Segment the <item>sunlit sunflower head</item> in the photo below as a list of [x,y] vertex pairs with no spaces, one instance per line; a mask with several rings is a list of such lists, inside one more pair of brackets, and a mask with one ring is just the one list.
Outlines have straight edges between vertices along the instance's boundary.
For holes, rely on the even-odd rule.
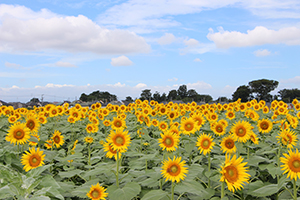
[[259,140],[256,134],[252,131],[250,133],[250,140],[255,144],[259,144]]
[[226,112],[226,118],[230,120],[231,120],[235,118],[235,112],[231,110],[230,110]]
[[7,135],[6,136],[6,141],[7,141],[14,144],[14,145],[17,144],[17,145],[22,144],[20,145],[27,143],[30,138],[30,130],[26,125],[25,123],[15,122],[17,123],[15,123],[11,125]]
[[165,121],[161,121],[161,123],[160,121],[158,126],[159,130],[163,131],[163,132],[167,130],[168,129],[168,125]]
[[280,133],[277,137],[278,143],[280,143],[288,148],[292,149],[296,144],[297,140],[298,141],[296,133],[292,131],[289,129],[285,129],[280,132]]
[[180,128],[181,132],[186,135],[190,135],[191,133],[194,134],[197,129],[196,126],[195,122],[193,118],[183,118],[181,119]]
[[38,147],[37,150],[33,147],[28,149],[30,150],[28,151],[27,151],[22,155],[21,162],[24,166],[23,168],[26,172],[30,170],[38,167],[43,165],[44,163],[44,159],[45,155],[43,155],[43,151],[40,151]]
[[231,131],[232,136],[233,134],[234,139],[240,142],[242,142],[244,143],[250,139],[250,134],[252,127],[250,123],[246,121],[238,121],[232,126]]
[[268,133],[272,130],[273,126],[273,123],[268,119],[261,119],[263,120],[259,120],[257,124],[259,132],[264,133]]
[[300,102],[295,105],[294,106],[297,111],[299,111],[300,109]]
[[36,117],[34,116],[29,116],[26,121],[26,125],[30,130],[32,133],[38,132],[39,128],[40,128],[40,124]]
[[118,117],[114,117],[111,123],[112,130],[113,129],[115,129],[126,128],[126,124],[125,120],[122,120],[124,119]]
[[47,122],[47,116],[46,118],[43,114],[39,114],[38,118],[37,118],[40,123],[42,124],[46,124]]
[[169,131],[165,131],[167,132],[164,132],[164,134],[160,133],[161,137],[162,138],[158,139],[159,143],[159,146],[164,150],[166,149],[168,151],[175,151],[177,147],[178,149],[179,140],[180,136]]
[[156,118],[155,118],[151,120],[151,124],[154,126],[158,126],[159,122]]
[[181,162],[181,157],[177,157],[176,159],[175,155],[172,161],[169,157],[168,160],[163,160],[163,164],[161,172],[163,176],[166,180],[167,181],[169,180],[173,182],[180,182],[180,181],[185,179],[186,174],[188,173],[188,169],[187,168],[184,160],[182,161]]
[[14,115],[12,115],[8,117],[8,122],[11,123],[15,123],[16,122],[18,118]]
[[214,122],[212,127],[211,125],[211,129],[216,135],[221,136],[225,134],[226,128],[223,123],[222,124],[219,120],[219,122]]
[[52,106],[49,111],[49,117],[54,117],[59,115],[59,112],[57,106]]
[[210,153],[212,149],[215,144],[215,143],[210,135],[203,133],[201,133],[203,134],[199,136],[196,143],[196,146],[198,146],[198,150],[200,150],[200,153],[203,153],[203,155],[209,154]]
[[178,117],[178,112],[174,111],[170,111],[167,115],[169,120],[172,121]]
[[[116,161],[117,159],[117,151],[113,149],[111,144],[108,142],[104,142],[106,143],[103,143],[104,150],[106,153],[106,157],[110,158],[114,157]],[[119,153],[119,160],[121,157],[121,153]]]
[[209,121],[217,121],[218,119],[218,114],[214,112],[212,114],[211,112],[208,116]]
[[56,130],[55,129],[54,133],[51,138],[55,146],[58,148],[62,145],[64,144],[64,136],[62,136],[60,131]]
[[94,124],[87,124],[86,127],[86,131],[89,133],[94,133],[96,129],[97,126]]
[[264,114],[265,114],[269,113],[269,107],[268,106],[264,106],[263,109],[262,109]]
[[107,197],[108,193],[105,193],[106,189],[102,186],[99,185],[99,183],[95,184],[97,185],[93,185],[90,187],[90,191],[86,194],[90,199],[95,200],[105,200],[105,197]]
[[226,182],[227,185],[229,190],[233,192],[242,188],[245,183],[249,183],[249,181],[250,175],[246,172],[248,171],[248,167],[244,166],[248,163],[246,162],[242,163],[243,159],[242,157],[236,158],[235,154],[231,159],[228,153],[225,156],[225,163],[221,166],[221,170],[220,172],[222,176],[221,177],[220,181],[222,182]]
[[197,130],[201,130],[200,129],[205,122],[205,120],[203,116],[201,115],[203,114],[196,114],[192,116],[193,119],[195,123]]
[[283,156],[285,157],[280,157],[280,160],[283,165],[281,165],[284,174],[287,173],[288,173],[287,176],[288,178],[293,179],[296,181],[297,181],[297,178],[300,178],[300,154],[298,151],[298,149],[297,148],[295,152],[294,152],[290,150],[289,149],[288,154],[284,153]]
[[237,149],[235,144],[235,140],[233,136],[232,135],[228,135],[230,136],[223,137],[221,143],[221,150],[225,153],[230,153],[228,154],[235,153]]
[[86,137],[85,138],[85,142],[89,144],[93,143],[94,139],[93,137],[88,136]]
[[108,135],[107,142],[111,143],[113,149],[117,151],[121,152],[121,153],[126,151],[131,142],[130,139],[130,134],[129,136],[127,129],[125,132],[125,130],[121,128],[122,129],[112,129],[109,136]]

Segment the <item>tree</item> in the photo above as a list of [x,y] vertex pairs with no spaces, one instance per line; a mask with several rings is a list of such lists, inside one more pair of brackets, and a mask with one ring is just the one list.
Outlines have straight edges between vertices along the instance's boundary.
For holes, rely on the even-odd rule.
[[278,81],[265,79],[261,79],[259,80],[255,80],[248,83],[251,91],[251,93],[255,93],[256,94],[255,98],[256,98],[259,100],[264,100],[268,102],[272,101],[272,95],[268,94],[272,91],[277,88],[277,87],[279,83]]
[[164,93],[161,95],[160,102],[167,101],[167,97],[166,93]]
[[187,86],[186,85],[182,85],[178,88],[177,93],[180,97],[180,99],[183,99],[188,96],[187,90]]
[[193,101],[197,101],[196,98],[197,100],[198,93],[193,89],[191,89],[187,91],[187,96]]
[[127,96],[125,100],[125,101],[129,102],[133,102],[133,100],[131,96]]
[[218,102],[229,102],[229,99],[226,97],[220,97],[215,101]]
[[210,102],[214,99],[209,95],[200,95],[197,97],[201,100],[199,101],[204,101],[206,103]]
[[293,101],[293,99],[298,98],[300,97],[300,90],[298,89],[283,89],[277,92],[280,94],[281,101],[282,100],[285,102],[289,103]]
[[144,100],[149,100],[150,102],[151,98],[152,94],[151,94],[150,90],[151,91],[150,89],[146,89],[142,91],[140,99],[143,101]]
[[169,92],[167,96],[167,99],[170,101],[177,99],[177,97],[178,95],[176,90],[173,90],[169,91]]
[[250,86],[243,85],[241,86],[239,86],[233,94],[232,96],[232,100],[235,101],[239,99],[240,97],[241,101],[242,102],[246,102],[250,100],[251,96],[251,91],[249,87]]
[[30,101],[30,102],[35,103],[40,103],[39,99],[37,98],[32,98]]
[[157,90],[153,95],[153,100],[157,101],[158,102],[162,101],[161,100],[161,96],[159,92]]

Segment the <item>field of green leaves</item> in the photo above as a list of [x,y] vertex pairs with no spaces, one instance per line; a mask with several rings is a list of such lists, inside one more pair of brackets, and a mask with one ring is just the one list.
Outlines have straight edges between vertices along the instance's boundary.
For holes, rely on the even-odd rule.
[[296,99],[290,104],[275,100],[268,106],[265,101],[233,102],[226,104],[208,104],[198,105],[194,102],[183,104],[169,103],[164,105],[154,101],[143,101],[137,100],[127,106],[109,105],[103,108],[99,102],[89,107],[82,107],[77,103],[73,108],[67,104],[60,106],[50,104],[43,107],[29,109],[23,108],[15,109],[9,106],[0,106],[0,146],[0,199],[12,200],[16,199],[21,200],[71,200],[91,199],[130,200],[165,200],[238,199],[243,200],[264,199],[299,200],[300,172],[299,133],[300,103]]

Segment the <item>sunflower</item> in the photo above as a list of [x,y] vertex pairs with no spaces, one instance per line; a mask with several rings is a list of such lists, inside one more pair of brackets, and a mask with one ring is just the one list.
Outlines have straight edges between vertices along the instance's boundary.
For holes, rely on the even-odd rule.
[[279,136],[277,136],[278,143],[282,143],[284,145],[288,147],[286,148],[293,148],[296,144],[297,140],[297,136],[294,132],[289,129],[285,129],[281,131]]
[[27,118],[26,125],[30,130],[32,133],[37,132],[38,132],[40,126],[39,122],[36,118],[35,116],[30,116]]
[[158,140],[160,144],[158,145],[164,150],[166,149],[168,151],[175,151],[178,146],[180,136],[171,132],[169,129],[168,131],[166,131],[163,135],[161,132],[161,138],[159,139]]
[[216,122],[212,123],[211,128],[211,129],[216,135],[221,136],[225,134],[226,128],[223,123],[222,124],[219,120],[219,122]]
[[230,120],[234,119],[235,117],[235,112],[233,111],[227,111],[226,114],[226,118]]
[[93,185],[90,187],[90,191],[86,194],[90,199],[95,200],[105,200],[105,197],[107,197],[108,193],[105,193],[106,189],[102,186],[99,185],[99,183],[95,184],[97,185]]
[[181,161],[181,157],[176,158],[175,155],[172,161],[169,157],[168,160],[163,160],[163,164],[161,172],[163,176],[163,178],[166,178],[166,181],[171,180],[169,181],[176,182],[180,182],[180,180],[184,180],[185,177],[188,170],[185,164],[185,160]]
[[15,123],[17,121],[17,117],[15,115],[11,115],[10,117],[9,115],[8,122],[11,123]]
[[234,139],[240,142],[246,143],[245,142],[250,139],[251,125],[249,122],[245,121],[238,121],[233,125],[231,129],[231,133],[234,137]]
[[126,128],[126,124],[125,120],[122,119],[117,117],[114,117],[112,123],[111,121],[111,125],[112,129],[115,129]]
[[221,149],[225,154],[225,152],[228,153],[235,153],[237,149],[235,143],[234,137],[232,135],[228,135],[230,136],[223,137],[221,143]]
[[259,132],[264,133],[268,133],[272,130],[273,126],[273,123],[268,119],[261,119],[263,120],[259,120],[257,124]]
[[242,185],[246,183],[249,183],[249,179],[250,175],[246,172],[248,171],[248,167],[244,166],[248,163],[246,162],[242,163],[243,159],[242,157],[236,158],[236,154],[231,158],[227,153],[225,156],[225,162],[222,167],[221,165],[221,170],[220,172],[222,176],[220,180],[222,182],[226,182],[227,185],[229,190],[233,192],[242,188],[243,187]]
[[160,124],[158,125],[159,129],[159,130],[163,131],[163,132],[167,130],[168,126],[168,124],[166,122],[162,121],[158,123]]
[[51,107],[51,109],[49,111],[49,116],[52,117],[58,116],[59,114],[58,108],[55,106]]
[[186,119],[182,118],[181,123],[180,130],[181,130],[183,134],[188,135],[192,134],[190,133],[194,134],[197,129],[196,128],[195,122],[193,118],[188,118]]
[[42,124],[46,124],[47,122],[47,118],[43,115],[39,114],[38,119],[38,121]]
[[158,120],[154,118],[154,119],[151,120],[151,124],[154,126],[158,126],[159,122]]
[[108,135],[107,142],[111,143],[113,149],[117,151],[121,152],[121,153],[126,151],[130,143],[131,143],[129,133],[128,135],[128,131],[124,131],[124,129],[123,128],[119,129],[112,129],[109,136]]
[[300,177],[300,154],[298,151],[298,149],[294,152],[290,150],[288,152],[289,154],[284,153],[283,155],[286,157],[280,157],[280,161],[284,164],[282,165],[281,166],[284,174],[287,173],[288,173],[287,176],[288,178],[295,179],[295,181],[297,181],[297,177]]
[[53,136],[52,134],[52,138],[51,139],[53,140],[54,146],[55,144],[58,149],[61,145],[65,144],[64,143],[64,136],[62,136],[60,131],[55,130]]
[[8,133],[5,139],[9,142],[12,143],[19,145],[19,144],[23,144],[27,143],[30,138],[30,130],[26,125],[25,123],[24,123],[17,122],[12,125],[11,125]]
[[34,147],[33,148],[29,148],[29,151],[26,151],[23,155],[21,159],[21,163],[25,166],[23,168],[26,172],[30,170],[38,167],[43,165],[44,163],[44,159],[45,155],[43,155],[43,151],[40,151],[38,147],[36,151]]
[[111,122],[110,121],[106,119],[106,120],[103,121],[104,126],[106,126],[107,127],[111,125]]
[[[107,152],[106,155],[106,157],[110,158],[114,157],[116,161],[117,159],[117,151],[113,149],[111,144],[107,142],[105,142],[104,144],[103,142],[104,151]],[[121,153],[119,153],[119,160],[121,157]]]
[[259,140],[256,134],[252,131],[250,133],[250,140],[255,144],[259,144]]
[[265,114],[269,113],[269,107],[268,106],[264,106],[263,109],[263,113]]
[[90,144],[93,143],[94,139],[93,137],[88,136],[86,137],[85,138],[85,142]]
[[211,136],[203,133],[203,134],[198,137],[197,141],[196,146],[198,146],[198,151],[199,149],[201,154],[202,153],[205,155],[210,153],[212,149],[215,144],[215,142],[213,142],[213,140]]
[[193,115],[192,117],[195,123],[196,127],[197,130],[201,130],[200,129],[205,122],[205,120],[202,115],[203,114],[195,114],[197,115]]

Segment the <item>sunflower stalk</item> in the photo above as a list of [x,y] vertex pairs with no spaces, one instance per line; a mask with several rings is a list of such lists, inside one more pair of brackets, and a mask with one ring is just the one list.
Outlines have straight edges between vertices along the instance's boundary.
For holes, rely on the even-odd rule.
[[293,199],[296,200],[297,200],[297,188],[296,181],[297,180],[293,179]]
[[[211,157],[209,152],[208,157],[208,172],[210,175],[211,161]],[[207,187],[210,188],[210,178],[208,178],[208,183]]]
[[171,200],[174,200],[174,191],[175,185],[174,181],[172,181],[171,192]]
[[119,158],[119,152],[117,149],[117,156],[116,160],[117,164],[116,169],[117,167],[116,172],[116,184],[119,189],[119,163],[120,159]]
[[221,199],[224,198],[225,194],[225,182],[223,181],[221,185]]

